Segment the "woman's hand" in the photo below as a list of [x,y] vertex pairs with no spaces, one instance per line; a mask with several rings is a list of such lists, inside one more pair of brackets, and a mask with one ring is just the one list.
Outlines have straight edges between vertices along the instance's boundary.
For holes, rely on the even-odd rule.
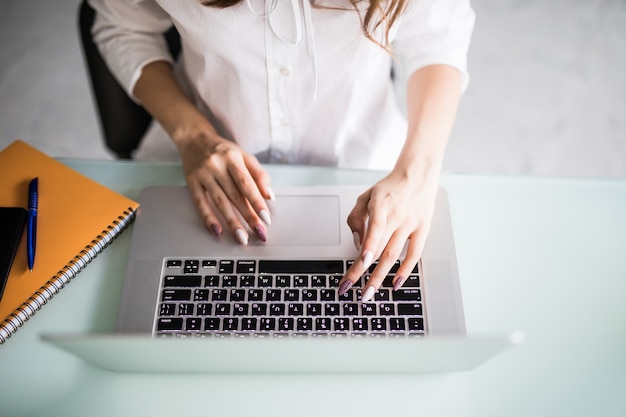
[[421,181],[410,177],[394,170],[386,177],[362,194],[348,217],[348,224],[354,234],[355,244],[360,251],[360,256],[350,268],[340,283],[339,295],[344,294],[366,271],[375,259],[379,260],[362,292],[362,301],[370,301],[395,263],[399,258],[408,239],[408,244],[405,258],[392,280],[395,290],[402,286],[411,273],[421,256],[429,230],[434,210],[438,183],[438,175],[433,175]]
[[218,237],[222,234],[222,220],[239,244],[246,245],[249,239],[248,230],[243,223],[244,221],[260,240],[266,241],[266,230],[264,225],[270,225],[271,221],[266,199],[273,199],[269,177],[255,157],[243,151],[239,146],[232,142],[217,136],[211,128],[177,137],[175,141],[181,155],[186,181],[194,202],[205,224],[214,235]]

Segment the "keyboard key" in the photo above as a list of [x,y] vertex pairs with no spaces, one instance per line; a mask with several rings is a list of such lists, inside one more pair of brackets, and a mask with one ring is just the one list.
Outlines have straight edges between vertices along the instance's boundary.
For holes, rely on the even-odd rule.
[[302,301],[317,301],[317,290],[313,289],[303,289],[302,292]]
[[392,292],[393,301],[421,301],[421,289],[405,289],[401,288],[401,289]]
[[281,290],[277,289],[268,289],[266,292],[266,301],[281,301]]
[[299,301],[300,299],[300,294],[299,290],[293,289],[286,289],[284,293],[284,301]]
[[242,319],[242,323],[241,330],[244,331],[256,331],[257,322],[257,318],[251,318],[250,317]]
[[306,315],[311,316],[318,316],[322,315],[322,304],[318,303],[307,303],[306,306]]
[[255,303],[253,304],[252,305],[251,314],[254,316],[263,316],[267,314],[267,304]]
[[207,331],[215,331],[219,330],[220,319],[216,317],[210,317],[205,319],[205,325],[204,330]]
[[237,284],[237,275],[224,275],[222,278],[222,287],[235,287]]
[[188,276],[181,275],[177,276],[165,276],[163,283],[163,287],[200,287],[201,285],[202,277],[198,275],[190,275]]
[[242,287],[254,287],[255,283],[255,279],[256,280],[254,275],[244,275],[240,277],[240,281],[239,286]]
[[291,277],[287,275],[278,275],[276,278],[276,287],[291,287]]
[[191,301],[191,290],[164,290],[162,296],[162,301]]
[[184,267],[183,272],[186,274],[194,274],[198,272],[199,265],[199,261],[197,260],[186,260],[184,263]]
[[209,301],[210,297],[210,290],[204,289],[197,289],[194,291],[194,295],[193,300],[196,301]]
[[250,289],[248,292],[248,301],[262,301],[263,299],[263,290],[259,289]]
[[351,316],[360,314],[359,313],[358,303],[346,303],[344,304],[343,305],[343,314],[347,316]]
[[273,285],[273,276],[269,275],[262,275],[258,276],[258,286],[261,287],[272,287]]
[[166,267],[169,268],[181,268],[182,266],[182,261],[180,260],[168,260],[166,263]]
[[327,285],[327,280],[325,275],[315,275],[311,277],[311,285],[312,287],[325,288]]
[[278,330],[283,331],[290,331],[294,330],[294,318],[290,317],[280,317],[278,321]]
[[194,309],[195,305],[192,303],[181,303],[180,305],[179,303],[178,315],[182,316],[189,315],[193,315],[194,313]]
[[262,318],[260,319],[260,323],[259,330],[262,331],[274,331],[275,329],[276,324],[276,320],[277,319],[269,317],[271,318]]
[[218,316],[230,315],[231,313],[231,305],[229,304],[223,303],[219,303],[215,305],[215,315]]
[[320,292],[320,301],[336,301],[336,290],[334,289],[321,289]]
[[339,301],[353,301],[354,299],[354,291],[353,289],[349,289],[347,292],[342,295],[338,297]]
[[243,301],[245,300],[245,290],[241,289],[232,289],[230,292],[230,301],[234,302]]
[[334,331],[348,331],[349,329],[349,319],[344,317],[337,317],[333,319],[333,323]]
[[362,311],[363,316],[368,316],[377,315],[377,311],[376,304],[372,303],[364,303],[361,305]]
[[405,329],[405,320],[404,318],[396,317],[392,317],[394,318],[389,318],[389,326],[391,331],[404,331]]
[[301,303],[290,303],[288,307],[288,315],[291,316],[299,316],[304,315],[304,305]]
[[381,303],[379,306],[379,314],[383,316],[387,316],[394,315],[395,313],[395,308],[394,304],[390,303]]
[[232,274],[234,271],[234,261],[232,260],[220,260],[219,265],[219,270],[218,270],[220,274]]
[[387,289],[380,289],[375,293],[374,297],[374,301],[389,301],[390,299],[390,291]]
[[423,315],[422,310],[422,305],[418,303],[398,303],[397,307],[398,311],[398,315],[419,316]]
[[219,275],[209,275],[205,276],[205,287],[218,287],[220,278]]
[[327,303],[329,304],[325,304],[324,311],[326,316],[335,316],[340,315],[340,304],[336,303]]
[[409,318],[407,319],[408,325],[408,330],[411,331],[424,331],[424,323],[423,318],[419,318],[415,317],[416,318]]
[[244,303],[235,303],[233,306],[233,315],[236,316],[247,316],[249,311],[249,305]]
[[207,269],[215,269],[217,266],[217,261],[215,260],[202,260],[201,264],[202,268]]
[[227,299],[228,294],[227,290],[223,289],[216,289],[212,290],[212,301],[226,301]]
[[162,316],[170,316],[175,314],[176,306],[176,304],[170,303],[162,303],[160,307],[160,310],[159,315]]
[[236,331],[238,328],[239,318],[229,317],[228,318],[224,318],[223,325],[223,330],[226,331]]
[[352,319],[353,329],[355,331],[367,331],[368,329],[368,322],[366,318],[354,318]]
[[309,277],[306,275],[298,275],[294,276],[294,287],[308,287]]
[[331,319],[327,317],[319,317],[315,319],[315,330],[318,331],[330,331],[331,329]]
[[201,330],[202,322],[201,318],[196,317],[192,317],[194,318],[187,318],[186,323],[185,329],[188,331],[197,331]]
[[275,316],[284,316],[285,314],[286,308],[285,304],[279,303],[271,303],[269,307],[270,311],[270,315]]
[[313,319],[310,317],[297,317],[296,327],[298,331],[309,331],[313,330]]
[[371,327],[372,331],[385,331],[386,329],[386,319],[384,318],[377,317],[375,318],[371,318]]
[[328,279],[328,286],[331,287],[339,287],[339,283],[342,277],[338,276],[330,276]]
[[252,274],[256,272],[256,261],[252,260],[238,260],[237,263],[236,272],[239,274]]
[[419,275],[410,275],[403,285],[403,287],[410,288],[415,287],[419,287],[420,285]]
[[301,261],[297,260],[259,260],[259,272],[281,274],[279,273],[308,274],[344,274],[343,262],[339,260],[305,260]]
[[196,313],[198,316],[202,316],[211,315],[212,313],[212,306],[214,305],[207,303],[201,303],[197,305]]
[[157,331],[177,331],[182,330],[183,322],[183,318],[159,318],[157,325]]

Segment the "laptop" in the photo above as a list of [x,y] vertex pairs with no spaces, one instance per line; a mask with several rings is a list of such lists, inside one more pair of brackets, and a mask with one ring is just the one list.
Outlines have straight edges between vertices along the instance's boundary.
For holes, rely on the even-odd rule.
[[[320,186],[275,188],[276,200],[268,203],[272,218],[265,243],[251,233],[248,246],[239,245],[228,232],[216,239],[202,223],[186,186],[157,186],[144,189],[139,197],[140,207],[134,225],[115,335],[47,336],[47,340],[99,366],[119,371],[178,372],[442,372],[471,369],[515,342],[508,336],[467,340],[450,212],[446,191],[439,188],[431,230],[421,259],[401,290],[393,291],[390,274],[371,302],[363,303],[359,298],[373,267],[344,295],[338,296],[338,282],[358,254],[346,218],[366,186]],[[396,353],[364,371],[359,365],[365,363],[371,349],[391,349]],[[348,350],[354,354],[349,361],[332,360],[332,353]],[[264,361],[256,360],[262,353]]]

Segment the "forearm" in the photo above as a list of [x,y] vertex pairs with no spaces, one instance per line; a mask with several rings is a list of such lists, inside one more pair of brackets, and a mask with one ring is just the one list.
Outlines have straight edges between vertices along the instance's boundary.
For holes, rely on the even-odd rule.
[[134,95],[146,109],[162,126],[175,143],[179,146],[181,141],[196,137],[217,138],[218,136],[215,130],[205,117],[183,91],[175,77],[172,68],[168,62],[156,61],[145,66],[133,90]]
[[437,177],[440,171],[447,143],[455,120],[461,93],[462,78],[460,72],[454,68],[444,65],[432,65],[416,71],[409,79],[407,87],[407,104],[408,126],[407,138],[393,171],[412,181],[420,182],[429,178]]

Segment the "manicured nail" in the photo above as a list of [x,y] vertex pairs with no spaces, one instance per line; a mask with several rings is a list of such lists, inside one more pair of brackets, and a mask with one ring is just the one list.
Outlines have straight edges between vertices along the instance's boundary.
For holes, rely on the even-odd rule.
[[216,223],[210,225],[210,229],[212,233],[213,233],[215,237],[220,237],[221,233],[221,229],[218,224],[214,224]]
[[341,296],[345,294],[353,285],[352,281],[346,280],[343,282],[342,282],[339,288],[338,295]]
[[362,295],[362,300],[363,302],[367,302],[371,300],[373,297],[376,291],[376,289],[372,286],[368,286],[365,290]]
[[271,201],[275,201],[275,195],[271,187],[267,186],[269,187],[266,187],[266,192],[269,197],[269,198]]
[[393,290],[396,291],[404,284],[407,278],[402,276],[400,276],[396,278],[394,285]]
[[353,239],[355,247],[358,250],[360,250],[360,236],[358,232],[353,232]]
[[258,214],[262,221],[269,226],[270,224],[271,226],[271,219],[269,214],[268,211],[264,210],[261,210]]
[[242,245],[247,245],[248,243],[248,238],[245,232],[241,229],[236,229],[235,232],[235,236],[238,243]]
[[265,242],[267,240],[266,235],[265,229],[260,225],[258,225],[254,227],[254,230],[256,234],[261,240]]
[[373,253],[369,250],[362,254],[362,260],[364,267],[364,268],[368,268],[371,264],[373,260]]

